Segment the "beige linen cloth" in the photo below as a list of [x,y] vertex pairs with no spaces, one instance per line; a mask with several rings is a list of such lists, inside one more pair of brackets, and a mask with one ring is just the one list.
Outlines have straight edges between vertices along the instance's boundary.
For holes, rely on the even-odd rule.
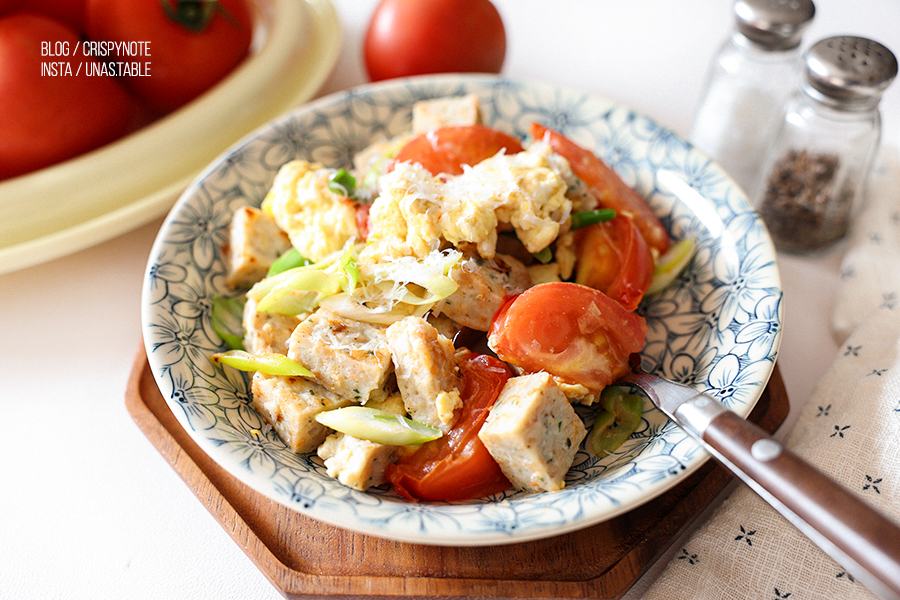
[[[784,443],[797,454],[836,479],[890,519],[900,523],[900,163],[896,149],[885,147],[871,176],[866,206],[856,225],[842,263],[842,273],[833,316],[833,330],[842,347],[824,378],[819,382]],[[868,599],[876,597],[747,487],[741,484],[677,550],[657,581],[647,591],[643,600],[742,600]]]

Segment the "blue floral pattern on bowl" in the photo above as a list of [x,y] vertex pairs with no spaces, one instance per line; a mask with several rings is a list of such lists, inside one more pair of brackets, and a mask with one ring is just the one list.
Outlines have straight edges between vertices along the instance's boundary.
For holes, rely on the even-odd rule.
[[[310,517],[343,528],[405,542],[447,545],[495,545],[558,535],[612,518],[660,495],[701,466],[709,456],[647,402],[640,428],[616,453],[600,460],[582,447],[567,477],[566,489],[555,493],[530,494],[508,491],[483,500],[455,503],[410,503],[386,488],[359,493],[328,477],[318,457],[293,454],[251,407],[248,376],[213,364],[208,356],[224,347],[210,325],[211,298],[236,294],[225,286],[222,252],[232,211],[245,204],[259,206],[281,164],[299,157],[336,167],[350,164],[352,156],[376,138],[393,136],[410,129],[412,104],[418,100],[471,93],[479,95],[484,122],[524,138],[533,120],[559,130],[578,143],[594,150],[649,201],[676,240],[691,235],[699,244],[696,256],[674,285],[643,302],[639,310],[647,319],[649,329],[642,367],[712,394],[741,416],[749,415],[770,377],[781,338],[782,292],[773,248],[766,231],[740,190],[719,167],[676,135],[647,118],[609,100],[575,90],[488,76],[432,76],[375,84],[332,95],[302,107],[257,130],[218,158],[186,191],[167,217],[149,257],[142,298],[143,334],[151,369],[170,408],[199,446],[238,479],[263,494]],[[593,410],[577,407],[589,428]]]

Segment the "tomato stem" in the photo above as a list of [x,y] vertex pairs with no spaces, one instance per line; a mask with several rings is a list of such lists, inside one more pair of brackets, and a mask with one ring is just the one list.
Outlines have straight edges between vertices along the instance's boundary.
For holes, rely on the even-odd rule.
[[240,26],[226,8],[222,6],[218,0],[176,0],[173,7],[171,0],[160,0],[164,12],[168,18],[192,32],[199,33],[205,30],[217,13],[219,14],[234,27],[239,28]]

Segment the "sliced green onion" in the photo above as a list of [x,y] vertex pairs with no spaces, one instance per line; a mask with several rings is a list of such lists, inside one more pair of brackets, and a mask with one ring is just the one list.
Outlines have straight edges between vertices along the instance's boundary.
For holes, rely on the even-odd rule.
[[254,285],[248,292],[248,297],[257,302],[257,311],[287,315],[296,315],[313,309],[321,298],[339,292],[341,288],[341,276],[337,273],[328,273],[321,270],[318,264],[293,268],[261,281]]
[[215,354],[211,356],[213,360],[242,371],[258,371],[267,375],[297,376],[312,377],[312,373],[302,365],[283,354],[269,353],[251,354],[242,350],[232,350]]
[[341,278],[336,274],[330,274],[314,268],[301,268],[290,277],[267,293],[257,304],[257,311],[262,312],[271,312],[287,315],[295,315],[312,310],[323,296],[330,295],[338,292],[341,287]]
[[696,242],[691,238],[685,238],[670,247],[667,251],[658,261],[649,287],[646,293],[648,295],[661,291],[670,285],[677,278],[690,262],[696,250]]
[[316,414],[316,420],[327,427],[357,438],[387,445],[418,445],[442,437],[442,432],[438,429],[402,416],[378,409],[361,406],[351,406],[323,412]]
[[304,258],[296,248],[291,248],[274,261],[267,274],[267,277],[271,277],[287,270],[312,264],[308,259]]
[[600,403],[603,409],[598,414],[594,422],[590,436],[590,442],[595,453],[598,457],[602,457],[615,451],[635,432],[641,421],[643,410],[643,400],[641,396],[627,393],[622,386],[608,386],[601,392]]
[[345,248],[338,265],[341,289],[348,294],[356,288],[360,280],[360,276],[353,244],[348,243]]
[[212,299],[212,308],[210,318],[212,327],[215,332],[225,343],[230,349],[243,349],[243,340],[244,334],[243,319],[244,300],[236,298],[217,297]]
[[328,188],[335,193],[350,198],[354,198],[356,191],[356,181],[354,176],[341,167],[329,180]]
[[543,264],[547,264],[553,260],[553,255],[552,251],[549,246],[547,246],[538,252],[533,254],[534,258],[539,262]]
[[[460,261],[462,254],[455,250],[433,251],[421,259],[409,256],[396,258],[365,266],[365,271],[362,275],[368,284],[361,291],[366,300],[387,306],[398,302],[415,305],[434,303],[457,291],[458,285],[449,274]],[[417,286],[427,293],[423,295],[409,285]]]
[[617,215],[614,209],[597,209],[596,210],[582,211],[576,212],[571,215],[571,229],[576,230],[594,224],[611,220]]

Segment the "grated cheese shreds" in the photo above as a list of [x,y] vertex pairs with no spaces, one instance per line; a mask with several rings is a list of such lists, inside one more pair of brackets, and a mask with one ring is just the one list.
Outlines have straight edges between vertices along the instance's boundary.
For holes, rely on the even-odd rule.
[[370,216],[371,234],[363,254],[372,259],[401,256],[423,257],[440,247],[442,241],[457,245],[464,243],[473,243],[482,257],[491,258],[496,252],[498,224],[510,223],[529,252],[537,252],[551,244],[571,215],[572,201],[566,196],[567,186],[560,170],[568,165],[528,151],[509,155],[502,152],[474,166],[465,166],[462,174],[443,178],[434,177],[418,164],[404,163],[396,165],[393,171],[382,178],[381,192],[372,205]]

